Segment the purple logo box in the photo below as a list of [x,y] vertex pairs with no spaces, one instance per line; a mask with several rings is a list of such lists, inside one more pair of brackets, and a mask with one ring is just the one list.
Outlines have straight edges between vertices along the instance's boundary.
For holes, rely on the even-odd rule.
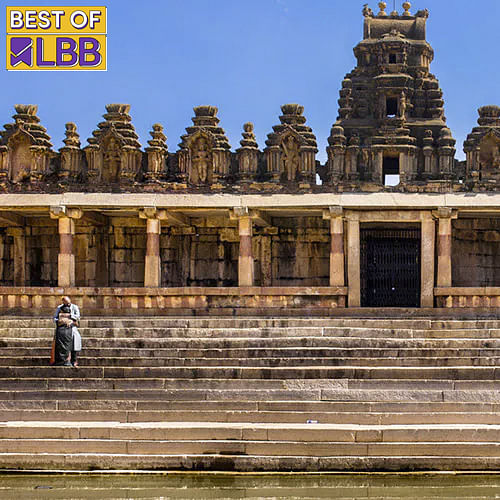
[[22,62],[31,67],[33,63],[33,40],[28,37],[17,37],[15,38],[11,38],[11,45],[10,49],[11,53],[10,55],[11,65],[15,67]]

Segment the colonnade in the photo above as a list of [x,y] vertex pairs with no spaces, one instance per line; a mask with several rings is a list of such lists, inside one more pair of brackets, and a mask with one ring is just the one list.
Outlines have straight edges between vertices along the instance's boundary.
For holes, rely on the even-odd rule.
[[[346,210],[339,206],[332,206],[322,210],[322,218],[329,221],[330,232],[329,287],[348,287],[348,307],[359,307],[361,303],[360,282],[360,229],[363,223],[405,223],[420,224],[421,234],[421,307],[434,307],[434,287],[452,287],[451,253],[452,249],[452,219],[456,217],[456,211],[448,208],[441,208],[434,210],[380,210],[376,211]],[[254,285],[254,258],[252,250],[252,237],[255,224],[262,225],[271,225],[270,218],[260,210],[238,207],[229,211],[231,219],[237,221],[239,237],[238,287],[250,287]],[[50,217],[58,221],[59,246],[58,265],[58,286],[63,287],[75,287],[75,255],[73,246],[76,222],[84,213],[81,208],[51,207]],[[146,241],[144,287],[153,288],[161,286],[161,272],[160,237],[163,220],[171,223],[169,211],[146,206],[138,212],[140,217],[146,220]],[[8,234],[13,237],[14,286],[25,286],[26,249],[25,232],[24,227],[8,227]],[[173,216],[177,220],[190,220],[179,213]],[[437,246],[436,243],[436,224],[437,226]],[[434,267],[437,262],[437,273]]]

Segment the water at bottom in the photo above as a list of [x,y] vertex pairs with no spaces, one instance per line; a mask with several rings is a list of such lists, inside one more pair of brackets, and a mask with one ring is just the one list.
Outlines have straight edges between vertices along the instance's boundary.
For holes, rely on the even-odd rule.
[[247,474],[166,473],[162,474],[96,474],[68,475],[0,474],[0,499],[18,500],[27,499],[177,499],[324,499],[346,500],[369,499],[388,500],[409,499],[442,499],[465,500],[500,499],[500,474],[380,474],[339,475],[335,474]]

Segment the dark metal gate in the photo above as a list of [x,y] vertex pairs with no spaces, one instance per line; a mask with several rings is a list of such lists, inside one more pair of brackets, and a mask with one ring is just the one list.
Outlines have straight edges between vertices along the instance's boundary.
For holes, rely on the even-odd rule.
[[420,245],[421,237],[419,229],[368,229],[361,229],[361,303],[363,307],[420,307]]

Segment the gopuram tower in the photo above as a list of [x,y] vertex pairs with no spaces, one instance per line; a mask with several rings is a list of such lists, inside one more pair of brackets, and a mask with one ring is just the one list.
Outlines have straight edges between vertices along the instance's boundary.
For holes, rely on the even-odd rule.
[[343,79],[339,102],[339,116],[333,127],[329,138],[327,174],[327,183],[341,191],[378,190],[383,186],[394,186],[407,191],[449,190],[454,176],[455,141],[446,125],[443,96],[438,80],[429,70],[435,53],[426,39],[426,22],[429,15],[427,9],[410,14],[411,3],[403,3],[404,13],[386,12],[387,2],[379,2],[380,11],[376,15],[366,4],[363,10],[364,20],[364,38],[354,49],[358,66]]

